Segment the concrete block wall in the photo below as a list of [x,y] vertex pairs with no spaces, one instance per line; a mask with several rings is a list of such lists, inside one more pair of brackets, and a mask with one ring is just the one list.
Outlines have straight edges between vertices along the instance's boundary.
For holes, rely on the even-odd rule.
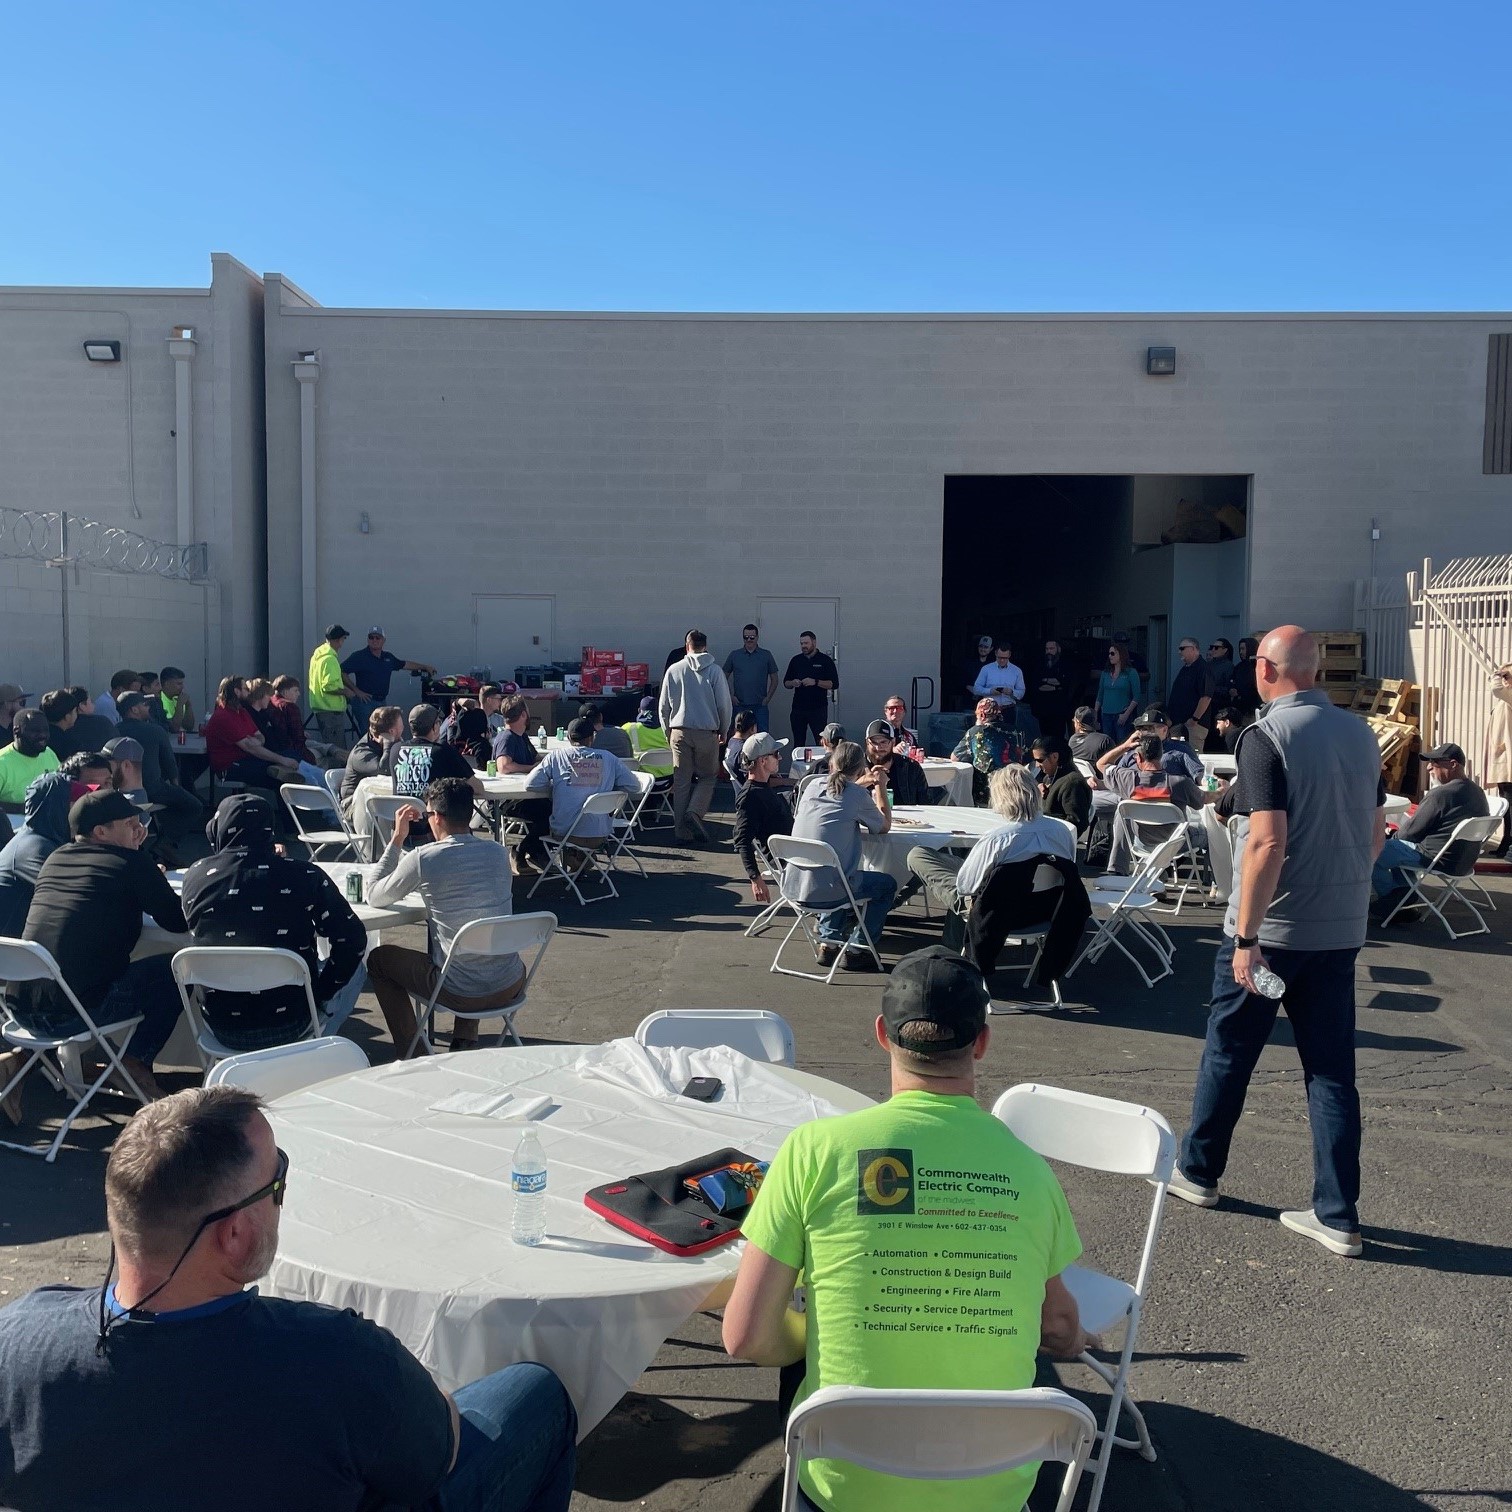
[[[762,597],[839,597],[843,714],[860,719],[887,690],[937,666],[942,478],[959,473],[1253,474],[1247,621],[1346,624],[1354,579],[1368,571],[1371,517],[1383,527],[1376,572],[1486,547],[1504,527],[1512,480],[1480,475],[1486,339],[1499,322],[1485,317],[794,317],[497,315],[333,310],[273,301],[271,280],[266,314],[270,627],[275,663],[309,654],[294,638],[299,627],[299,399],[289,365],[301,349],[323,353],[317,396],[317,620],[383,621],[397,651],[462,668],[472,663],[471,595],[512,591],[556,594],[558,647],[605,642],[657,664],[687,624],[702,623],[722,656]],[[1144,375],[1146,346],[1177,346],[1175,379]],[[1033,523],[1004,520],[1004,543],[1033,552]]]

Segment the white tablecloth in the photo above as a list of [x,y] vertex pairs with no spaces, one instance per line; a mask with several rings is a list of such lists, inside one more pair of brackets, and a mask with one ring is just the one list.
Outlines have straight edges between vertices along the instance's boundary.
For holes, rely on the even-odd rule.
[[983,836],[1007,822],[991,810],[948,806],[898,806],[893,809],[893,828],[885,835],[862,837],[862,869],[887,872],[901,886],[909,880],[906,858],[909,851],[917,845],[933,851],[948,848],[972,848]]
[[1385,799],[1384,810],[1386,819],[1391,822],[1399,824],[1407,815],[1412,802],[1407,797],[1397,794],[1388,794]]
[[[318,1085],[276,1101],[268,1115],[291,1164],[278,1251],[263,1290],[355,1309],[394,1332],[448,1390],[523,1359],[548,1364],[574,1399],[584,1436],[601,1420],[650,1363],[664,1339],[735,1273],[740,1242],[698,1257],[673,1257],[615,1228],[583,1206],[584,1192],[610,1179],[679,1162],[730,1145],[767,1159],[796,1124],[868,1104],[858,1093],[746,1059],[730,1050],[647,1051],[623,1039],[607,1045],[512,1048],[394,1063]],[[547,1237],[538,1248],[518,1247],[511,1238],[511,1157],[523,1123],[435,1110],[434,1105],[458,1093],[495,1094],[552,1098],[534,1120],[548,1161]],[[674,1092],[694,1074],[721,1076],[725,1090],[713,1105],[684,1100]]]
[[[354,791],[350,821],[352,830],[365,841],[371,837],[373,830],[369,801],[375,796],[393,796],[393,783],[391,777],[380,775],[363,779]],[[512,773],[490,776],[478,772],[478,778],[487,797],[493,799],[514,799],[526,796],[526,784],[530,773]]]
[[1232,780],[1236,774],[1237,767],[1234,755],[1226,753],[1224,754],[1200,754],[1199,758],[1206,776],[1215,776]]
[[950,804],[968,808],[973,805],[972,768],[970,763],[954,761],[942,758],[926,758],[920,763],[931,788],[948,788]]

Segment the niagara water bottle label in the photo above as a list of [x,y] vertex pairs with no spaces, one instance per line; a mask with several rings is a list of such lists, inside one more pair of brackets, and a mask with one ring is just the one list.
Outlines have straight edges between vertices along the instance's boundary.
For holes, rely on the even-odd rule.
[[547,1174],[544,1170],[538,1171],[527,1171],[513,1170],[511,1183],[513,1192],[527,1194],[544,1193],[547,1185]]

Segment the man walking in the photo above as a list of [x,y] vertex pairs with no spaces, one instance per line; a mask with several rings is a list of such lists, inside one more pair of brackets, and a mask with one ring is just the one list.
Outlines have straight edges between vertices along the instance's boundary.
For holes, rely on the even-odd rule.
[[[1282,626],[1265,637],[1257,657],[1257,685],[1266,710],[1238,739],[1235,811],[1241,818],[1235,856],[1236,884],[1215,964],[1210,1017],[1189,1123],[1169,1190],[1201,1208],[1214,1206],[1251,1076],[1281,1006],[1285,1007],[1305,1074],[1314,1156],[1312,1208],[1280,1213],[1281,1223],[1343,1257],[1362,1253],[1358,1222],[1361,1121],[1355,1078],[1354,965],[1365,936],[1372,864],[1384,841],[1384,793],[1376,738],[1364,722],[1332,706],[1325,692],[1314,687],[1319,654],[1313,637],[1298,626]],[[1270,983],[1267,971],[1281,980],[1278,998],[1261,990]]]
[[1215,681],[1209,665],[1204,661],[1197,641],[1188,637],[1180,642],[1179,648],[1182,664],[1173,677],[1166,704],[1170,723],[1202,727],[1201,732],[1195,734],[1194,744],[1200,746],[1205,740],[1215,688]]
[[339,653],[349,634],[340,623],[327,626],[324,640],[311,654],[307,683],[310,708],[315,717],[321,742],[346,749],[347,712],[348,702],[360,696],[355,687],[343,674]]
[[759,632],[756,624],[748,623],[742,629],[742,647],[732,651],[725,660],[723,670],[730,683],[734,715],[747,711],[754,717],[758,732],[769,731],[769,706],[778,684],[778,667],[770,651],[759,645]]
[[800,652],[789,661],[783,685],[793,691],[791,711],[792,746],[797,748],[808,744],[807,735],[811,731],[817,744],[821,730],[827,722],[830,695],[838,686],[838,672],[833,658],[818,650],[816,635],[811,630],[800,634]]
[[673,755],[673,793],[675,836],[682,842],[710,839],[703,822],[717,785],[719,740],[732,724],[731,687],[708,652],[706,634],[695,628],[685,638],[685,657],[667,669],[661,686],[658,712],[662,728],[667,732]]

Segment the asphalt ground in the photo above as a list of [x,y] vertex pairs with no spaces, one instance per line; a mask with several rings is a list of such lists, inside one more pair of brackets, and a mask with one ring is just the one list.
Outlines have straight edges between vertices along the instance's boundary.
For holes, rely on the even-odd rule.
[[[1512,1503],[1511,1330],[1512,1182],[1507,959],[1512,953],[1512,885],[1495,878],[1491,936],[1451,944],[1432,922],[1372,933],[1358,964],[1358,1065],[1364,1112],[1363,1259],[1341,1260],[1279,1226],[1277,1212],[1309,1203],[1310,1154],[1302,1077],[1284,1019],[1259,1063],[1217,1209],[1169,1202],[1132,1377],[1160,1458],[1116,1452],[1102,1506],[1113,1512],[1345,1508],[1389,1512],[1428,1507],[1464,1512]],[[711,847],[681,847],[660,829],[644,845],[650,877],[621,879],[622,899],[588,907],[554,903],[563,923],[519,1027],[528,1041],[591,1043],[630,1033],[646,1011],[665,1006],[765,1007],[781,1012],[795,1028],[799,1066],[882,1098],[887,1068],[870,1035],[881,989],[877,977],[842,973],[830,987],[768,973],[778,934],[742,938],[754,908],[717,813]],[[726,1359],[715,1319],[698,1314],[669,1340],[639,1383],[582,1446],[574,1509],[776,1512],[782,1471],[775,1373]],[[1063,1009],[1020,1000],[1017,974],[995,979],[1000,1004],[978,1091],[986,1106],[1007,1086],[1031,1079],[1151,1105],[1182,1129],[1200,1053],[1219,920],[1216,910],[1188,907],[1169,924],[1178,942],[1175,976],[1148,990],[1116,952],[1071,979]],[[107,1117],[86,1119],[54,1165],[0,1151],[0,1304],[43,1282],[96,1283],[106,1263],[101,1178],[117,1102]],[[1060,1172],[1091,1263],[1132,1277],[1148,1212],[1148,1186],[1065,1168]],[[881,944],[890,960],[939,936],[917,900],[891,918]],[[393,1054],[369,994],[347,1029],[377,1062]],[[1060,1366],[1061,1382],[1097,1406],[1103,1389],[1087,1370]],[[40,1085],[29,1095],[27,1131],[63,1110]],[[394,932],[397,942],[422,945],[419,929]],[[161,1079],[172,1089],[198,1080],[170,1072]]]

